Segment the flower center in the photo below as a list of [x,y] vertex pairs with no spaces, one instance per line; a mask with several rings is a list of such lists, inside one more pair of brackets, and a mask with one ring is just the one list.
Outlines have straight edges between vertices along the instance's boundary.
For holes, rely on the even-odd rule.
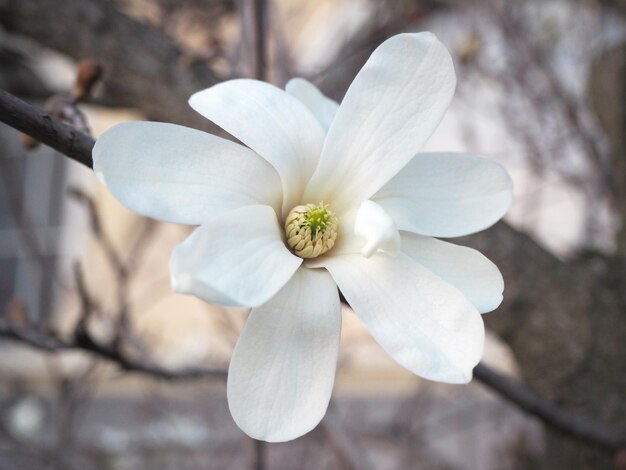
[[300,205],[293,208],[289,213],[285,221],[285,231],[288,245],[296,255],[302,258],[314,258],[327,252],[334,246],[337,236],[337,218],[333,212],[328,209],[328,205],[321,202],[316,205],[312,204]]

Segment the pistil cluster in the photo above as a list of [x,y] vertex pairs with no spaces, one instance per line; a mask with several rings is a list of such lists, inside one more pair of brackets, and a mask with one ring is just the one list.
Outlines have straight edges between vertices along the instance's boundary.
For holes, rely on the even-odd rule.
[[327,252],[334,246],[337,236],[337,218],[333,212],[328,209],[328,205],[321,202],[317,205],[313,204],[299,205],[293,208],[288,215],[285,222],[285,230],[288,244],[295,254],[302,258],[314,258]]

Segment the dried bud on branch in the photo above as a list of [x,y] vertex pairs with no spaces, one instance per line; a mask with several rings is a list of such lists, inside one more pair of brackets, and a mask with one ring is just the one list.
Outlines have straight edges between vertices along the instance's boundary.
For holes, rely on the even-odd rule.
[[[82,60],[78,65],[77,73],[74,87],[70,93],[56,94],[50,97],[44,105],[44,110],[51,116],[58,118],[62,121],[80,132],[91,135],[87,120],[84,114],[76,105],[85,99],[92,93],[94,86],[98,83],[102,76],[103,72],[103,68],[100,64],[93,60]],[[26,135],[23,135],[21,140],[24,147],[29,150],[36,148],[39,143],[36,139]]]
[[78,66],[77,76],[74,87],[72,91],[72,95],[76,102],[83,100],[91,94],[95,85],[99,82],[102,77],[104,69],[99,63],[93,60],[88,59],[80,62]]

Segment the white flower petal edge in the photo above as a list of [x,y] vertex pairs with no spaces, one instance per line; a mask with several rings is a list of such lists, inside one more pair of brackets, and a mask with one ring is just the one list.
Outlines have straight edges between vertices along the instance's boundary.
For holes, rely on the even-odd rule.
[[323,127],[324,131],[328,130],[336,114],[339,107],[338,103],[322,94],[318,88],[310,82],[302,78],[294,78],[287,83],[285,88],[288,93],[295,97],[305,105],[312,113]]
[[248,206],[222,214],[197,229],[172,252],[170,263],[171,281],[174,290],[180,293],[192,294],[208,302],[227,306],[256,307],[265,303],[283,287],[302,263],[302,259],[293,255],[285,246],[281,237],[281,231],[274,210],[268,206]]
[[133,211],[142,215],[169,222],[198,225],[222,212],[248,205],[260,204],[269,205],[279,210],[282,197],[278,175],[268,163],[246,147],[200,131],[176,125],[156,122],[126,122],[111,128],[98,139],[93,150],[94,172],[120,202]]
[[188,102],[192,108],[231,134],[264,158],[274,167],[280,176],[284,195],[283,208],[283,216],[298,203],[305,185],[317,164],[326,134],[320,124],[304,104],[283,90],[265,82],[248,79],[236,79],[224,82],[194,94]]
[[512,200],[512,181],[506,170],[497,163],[475,155],[459,153],[420,153],[373,197],[393,218],[399,229],[437,237],[452,237],[461,236],[480,231],[494,224],[507,212]]
[[338,352],[341,326],[340,302],[336,285],[326,270],[312,270],[303,268],[298,270],[286,286],[266,304],[252,311],[235,348],[230,364],[227,387],[228,401],[231,413],[238,426],[251,437],[271,442],[287,441],[298,437],[312,430],[324,416],[332,393]]
[[399,34],[387,40],[374,51],[349,88],[330,127],[319,164],[305,191],[305,200],[333,201],[334,210],[340,213],[349,206],[369,198],[397,173],[423,145],[439,123],[453,96],[456,80],[451,58],[447,50],[432,33]]
[[376,253],[370,259],[357,255],[346,255],[321,259],[317,264],[327,268],[352,308],[384,350],[400,364],[416,374],[427,379],[450,383],[466,383],[471,380],[473,367],[481,360],[484,342],[484,326],[481,316],[474,306],[456,289],[400,252],[394,257],[383,253]]
[[401,239],[402,252],[459,290],[483,314],[494,310],[499,306],[503,299],[504,282],[501,274],[496,265],[476,250],[432,238],[406,232],[401,232]]

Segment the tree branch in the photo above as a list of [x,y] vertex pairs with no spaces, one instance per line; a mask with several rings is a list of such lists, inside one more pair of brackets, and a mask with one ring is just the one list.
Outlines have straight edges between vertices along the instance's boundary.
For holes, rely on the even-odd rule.
[[115,364],[125,371],[142,373],[155,377],[171,380],[182,380],[206,378],[225,379],[226,371],[222,369],[212,368],[192,368],[173,370],[128,357],[117,348],[102,345],[93,339],[91,335],[85,330],[77,330],[74,340],[65,340],[29,327],[12,325],[4,321],[0,321],[0,336],[28,345],[39,350],[54,353],[73,350],[80,350],[109,361]]
[[330,402],[325,418],[321,421],[320,425],[327,437],[329,443],[336,455],[343,468],[350,470],[371,470],[375,468],[361,442],[352,435],[346,428],[339,417],[332,401]]
[[267,48],[266,44],[267,38],[266,30],[267,12],[267,0],[254,0],[250,2],[253,12],[252,12],[254,31],[254,69],[253,76],[259,80],[266,80],[267,70]]
[[202,129],[216,129],[210,122],[189,108],[186,101],[193,93],[217,83],[218,79],[211,69],[204,63],[190,62],[184,52],[165,34],[156,28],[132,18],[118,10],[114,1],[106,0],[0,0],[0,25],[10,32],[25,35],[41,44],[79,60],[89,57],[98,61],[105,69],[104,90],[110,90],[125,104],[141,109],[149,119],[164,120]]
[[64,154],[70,158],[90,168],[93,166],[91,152],[95,142],[90,136],[81,132],[51,116],[42,110],[25,102],[5,91],[0,88],[0,121],[1,121]]
[[600,424],[570,413],[511,379],[497,372],[481,362],[474,370],[474,378],[480,381],[509,401],[528,413],[538,418],[546,424],[556,430],[579,440],[596,445],[609,451],[614,452],[626,448],[626,435],[619,433]]

